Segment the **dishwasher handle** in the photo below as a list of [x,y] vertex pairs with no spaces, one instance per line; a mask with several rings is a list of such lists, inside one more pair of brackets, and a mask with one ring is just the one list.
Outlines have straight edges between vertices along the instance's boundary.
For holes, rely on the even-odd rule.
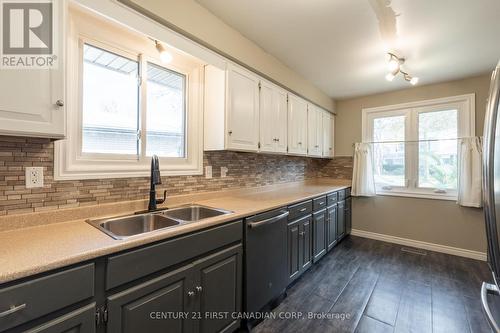
[[259,221],[250,223],[248,223],[249,228],[256,228],[265,225],[271,224],[280,220],[287,217],[289,214],[289,212],[287,211],[283,213],[274,217]]
[[495,294],[500,295],[500,291],[496,285],[485,282],[483,282],[481,289],[481,300],[483,308],[492,329],[496,332],[500,332],[500,329],[492,314],[487,301],[487,294],[492,293],[490,294]]

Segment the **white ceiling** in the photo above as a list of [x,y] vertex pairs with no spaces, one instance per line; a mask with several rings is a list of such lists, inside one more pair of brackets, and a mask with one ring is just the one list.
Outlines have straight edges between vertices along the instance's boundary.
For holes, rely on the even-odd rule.
[[[390,2],[385,0],[196,0],[217,16],[309,80],[333,98],[343,98],[405,88],[411,86],[400,77],[391,82],[386,81],[384,77],[387,72],[385,56],[388,43],[383,41],[373,3]],[[403,67],[411,74],[420,78],[420,85],[450,80],[485,73],[493,69],[500,57],[500,0],[393,0],[391,6],[397,16],[398,53],[407,59]]]

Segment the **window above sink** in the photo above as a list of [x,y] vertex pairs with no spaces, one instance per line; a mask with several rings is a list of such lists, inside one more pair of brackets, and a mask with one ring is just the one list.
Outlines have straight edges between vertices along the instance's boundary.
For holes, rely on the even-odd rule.
[[154,153],[160,157],[163,176],[202,174],[202,138],[202,84],[204,62],[161,42],[161,46],[173,57],[170,62],[162,61],[155,39],[74,5],[69,10],[70,30],[68,44],[68,76],[67,139],[56,143],[55,152],[55,179],[94,179],[148,176],[150,159]]

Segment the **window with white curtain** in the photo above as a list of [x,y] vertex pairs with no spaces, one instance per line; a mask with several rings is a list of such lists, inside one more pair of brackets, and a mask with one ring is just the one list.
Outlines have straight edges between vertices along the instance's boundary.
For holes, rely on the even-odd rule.
[[367,109],[363,109],[363,141],[372,144],[374,175],[377,194],[445,199],[456,200],[457,196],[458,176],[458,138],[474,136],[475,118],[474,104],[475,106],[474,94],[464,95]]

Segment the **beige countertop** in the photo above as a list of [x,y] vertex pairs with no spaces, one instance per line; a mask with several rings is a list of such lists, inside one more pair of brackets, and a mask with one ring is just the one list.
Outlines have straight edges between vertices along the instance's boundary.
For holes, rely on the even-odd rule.
[[4,217],[0,218],[0,283],[6,282],[69,265],[161,240],[213,226],[287,205],[350,186],[350,181],[320,178],[312,180],[261,187],[170,197],[165,205],[169,207],[182,204],[193,203],[229,210],[234,213],[161,230],[123,240],[116,240],[85,222],[86,218],[128,214],[145,208],[146,203],[144,200],[98,206],[67,209],[54,212],[33,213],[20,216]]

